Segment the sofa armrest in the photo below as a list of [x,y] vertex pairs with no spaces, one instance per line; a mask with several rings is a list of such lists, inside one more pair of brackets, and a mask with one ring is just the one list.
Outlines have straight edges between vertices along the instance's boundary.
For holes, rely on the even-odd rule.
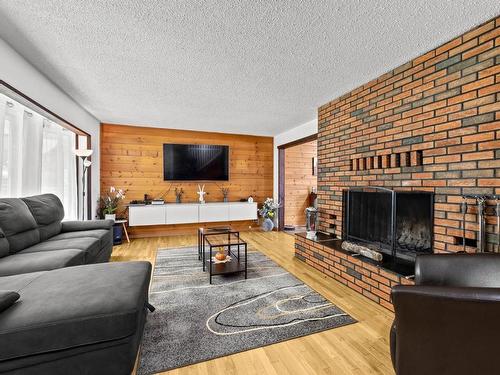
[[500,331],[500,288],[461,288],[434,286],[400,286],[393,287],[392,296],[396,316],[395,323],[394,351],[393,355],[397,374],[450,374],[495,373],[500,366],[500,359],[497,354],[495,332]]
[[415,271],[415,285],[421,285],[447,286],[454,287],[486,287],[491,288],[500,287],[500,254],[488,253],[481,253],[477,254],[441,254],[421,255],[416,258]]
[[114,224],[114,220],[92,220],[88,221],[70,221],[62,222],[62,233],[67,232],[81,231],[101,229],[107,229],[107,230],[111,229]]

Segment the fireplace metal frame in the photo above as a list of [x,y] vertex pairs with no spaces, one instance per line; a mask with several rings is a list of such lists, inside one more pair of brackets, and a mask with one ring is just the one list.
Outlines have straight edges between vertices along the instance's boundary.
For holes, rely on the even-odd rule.
[[349,226],[349,214],[350,194],[353,192],[363,192],[369,190],[374,190],[386,193],[391,194],[391,220],[390,224],[391,232],[391,237],[389,249],[394,260],[399,259],[415,261],[412,259],[408,259],[408,256],[397,256],[396,242],[397,222],[396,223],[397,215],[397,194],[411,194],[413,193],[426,194],[430,196],[431,222],[430,221],[431,231],[430,236],[431,248],[434,249],[434,193],[426,191],[420,191],[416,190],[408,191],[398,191],[384,187],[372,186],[365,186],[363,187],[350,187],[344,190],[345,194],[345,204],[343,204],[343,214],[342,239],[347,240],[353,240],[367,243],[367,240],[350,235]]

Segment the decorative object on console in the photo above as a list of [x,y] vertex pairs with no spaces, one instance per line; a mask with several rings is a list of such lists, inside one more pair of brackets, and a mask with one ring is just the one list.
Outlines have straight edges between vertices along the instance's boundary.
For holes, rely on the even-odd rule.
[[249,196],[247,200],[249,204],[250,203],[254,203],[252,202],[254,201],[252,196]]
[[175,189],[176,203],[182,203],[182,197],[184,193],[184,191],[182,187],[178,188],[176,187]]
[[72,152],[78,157],[81,158],[83,166],[81,183],[82,189],[82,201],[81,210],[82,220],[85,220],[85,211],[86,191],[85,187],[86,183],[86,176],[88,169],[93,164],[88,158],[93,154],[93,150],[89,149],[76,149]]
[[316,236],[318,224],[318,212],[317,208],[313,207],[307,207],[305,211],[306,215],[306,226],[307,238],[313,239]]
[[222,186],[221,189],[223,196],[223,200],[224,202],[228,202],[229,187],[226,187]]
[[227,187],[223,185],[222,186],[218,184],[215,181],[215,185],[219,188],[222,193],[223,197],[223,202],[228,202],[229,187]]
[[205,203],[205,197],[204,199],[205,194],[208,194],[203,190],[205,189],[205,185],[201,186],[198,183],[198,190],[197,194],[199,195],[199,203]]
[[118,207],[120,201],[125,198],[125,192],[121,189],[117,189],[112,186],[104,197],[101,196],[99,199],[99,205],[106,220],[107,219],[114,220],[117,218],[115,213]]
[[277,211],[281,205],[279,203],[274,201],[275,200],[271,198],[267,198],[263,203],[263,207],[259,210],[259,214],[264,220],[262,224],[262,229],[265,231],[271,231],[274,227],[274,221],[277,216]]

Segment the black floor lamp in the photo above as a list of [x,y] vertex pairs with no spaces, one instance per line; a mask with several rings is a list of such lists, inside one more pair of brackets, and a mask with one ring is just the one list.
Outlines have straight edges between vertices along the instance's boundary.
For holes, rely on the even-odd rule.
[[87,169],[93,164],[88,158],[93,154],[93,150],[89,149],[77,149],[73,151],[77,157],[81,158],[83,167],[82,178],[82,203],[81,208],[82,206],[81,215],[82,215],[81,219],[85,221],[85,210],[86,182],[85,184]]

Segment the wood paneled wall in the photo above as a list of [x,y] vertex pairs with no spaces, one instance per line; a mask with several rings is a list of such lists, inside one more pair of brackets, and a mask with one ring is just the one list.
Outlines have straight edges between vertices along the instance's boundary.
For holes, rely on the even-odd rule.
[[312,172],[312,158],[317,156],[317,139],[309,142],[301,144],[285,149],[285,225],[305,225],[305,210],[309,205],[309,194],[312,188],[317,186],[317,177]]
[[[222,201],[224,196],[217,185],[229,187],[229,201],[237,201],[251,195],[257,203],[273,195],[273,137],[266,137],[176,130],[108,124],[101,124],[101,191],[107,190],[111,186],[127,189],[126,202],[133,200],[142,200],[145,193],[155,198],[169,191],[163,198],[168,202],[175,202],[174,187],[182,187],[185,192],[183,202],[198,201],[197,188],[198,183],[206,185],[205,189],[208,193],[206,201]],[[172,182],[163,180],[163,143],[207,144],[228,145],[230,149],[230,180],[226,182]],[[199,224],[194,225],[180,225],[139,227],[131,228],[131,236],[138,237],[172,234],[193,233]],[[239,222],[234,224],[240,228],[247,228],[255,223],[247,222]]]

